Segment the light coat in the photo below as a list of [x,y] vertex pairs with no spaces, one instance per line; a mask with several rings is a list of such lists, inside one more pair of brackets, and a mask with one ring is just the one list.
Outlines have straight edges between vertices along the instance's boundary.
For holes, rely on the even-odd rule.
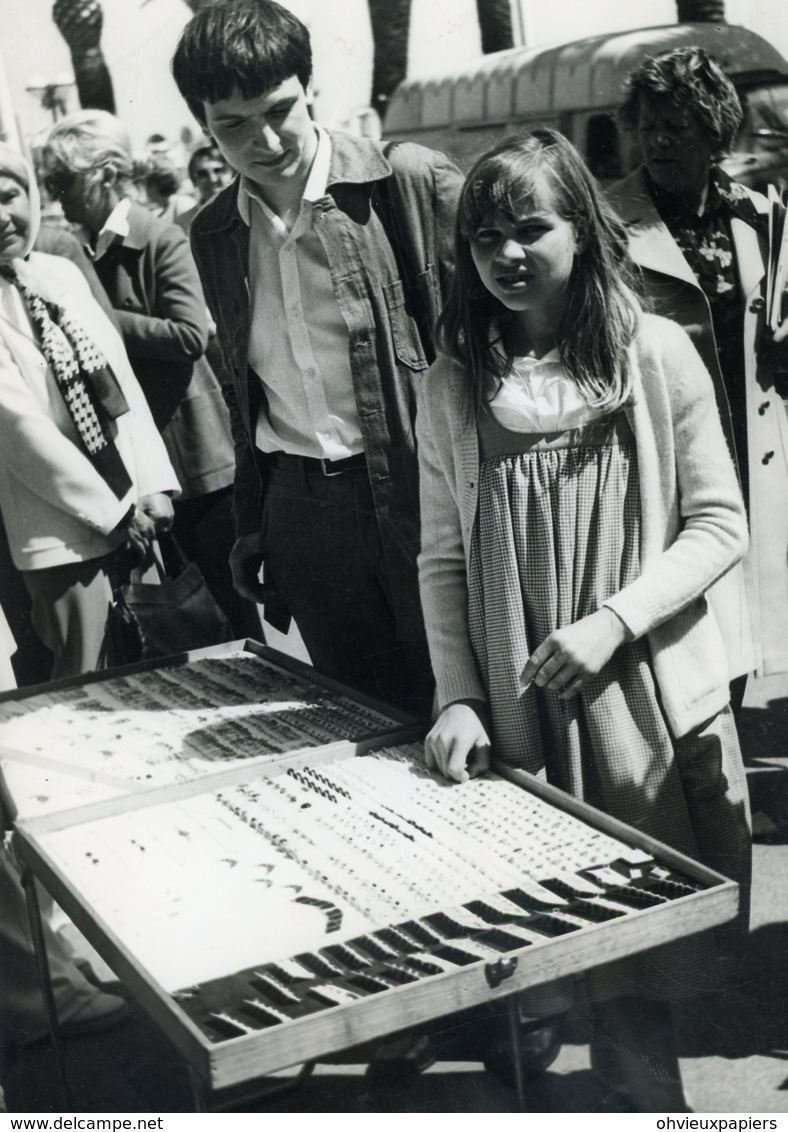
[[41,353],[17,288],[0,279],[0,489],[0,505],[14,563],[19,570],[35,570],[93,559],[110,553],[126,536],[112,532],[131,504],[143,496],[164,491],[178,492],[178,483],[145,399],[132,372],[118,333],[95,301],[83,274],[68,260],[33,251],[26,260],[15,260],[13,265],[21,280],[48,300],[66,308],[105,355],[125,395],[130,411],[116,419],[116,445],[132,480],[132,488],[119,500],[82,450],[77,431],[54,378]]
[[[787,402],[776,386],[775,376],[759,356],[765,317],[763,288],[768,249],[755,230],[739,218],[731,219],[731,233],[741,294],[745,296],[744,339],[751,545],[743,570],[731,574],[711,596],[723,627],[730,654],[732,674],[756,669],[765,676],[788,671],[788,435]],[[650,198],[643,166],[608,191],[609,200],[627,225],[632,257],[643,273],[645,292],[657,312],[678,322],[689,334],[711,374],[726,436],[733,451],[730,411],[720,371],[709,303],[690,267]],[[747,191],[760,213],[768,208],[765,196]],[[743,578],[750,601],[745,601]]]

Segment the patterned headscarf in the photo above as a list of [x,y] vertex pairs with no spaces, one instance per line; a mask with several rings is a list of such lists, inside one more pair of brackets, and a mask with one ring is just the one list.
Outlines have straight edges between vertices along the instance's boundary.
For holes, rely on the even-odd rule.
[[[133,484],[114,442],[108,422],[130,410],[115,376],[97,345],[91,340],[77,320],[61,305],[47,300],[20,279],[15,266],[18,262],[17,258],[0,266],[0,276],[19,291],[36,333],[39,347],[52,373],[79,435],[86,455],[119,499],[124,497]],[[22,258],[26,258],[34,243],[40,224],[40,201],[35,177],[27,161],[11,147],[0,141],[0,175],[14,179],[27,193],[30,205],[31,223]]]

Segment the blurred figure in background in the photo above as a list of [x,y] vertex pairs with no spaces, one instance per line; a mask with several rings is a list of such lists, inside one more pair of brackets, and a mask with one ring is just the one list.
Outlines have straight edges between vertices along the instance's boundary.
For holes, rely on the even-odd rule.
[[[630,252],[641,273],[644,292],[656,312],[677,321],[687,330],[712,376],[725,434],[736,461],[750,521],[751,543],[744,570],[731,571],[709,594],[726,639],[732,675],[746,674],[759,664],[765,674],[788,672],[788,509],[774,505],[788,493],[788,421],[785,402],[788,355],[782,332],[773,338],[765,323],[762,293],[767,255],[768,227],[766,198],[729,179],[718,163],[735,138],[743,114],[736,90],[719,65],[700,48],[675,49],[644,62],[628,76],[619,116],[624,128],[637,133],[644,164],[609,190],[609,199],[627,225]],[[746,676],[732,686],[734,707],[741,704]],[[748,578],[749,615],[741,578]]]
[[44,150],[47,189],[61,201],[66,218],[88,231],[96,270],[116,311],[129,358],[166,445],[183,492],[176,504],[173,530],[187,558],[197,562],[212,593],[239,637],[261,635],[257,610],[234,591],[228,558],[233,544],[232,491],[234,456],[227,412],[215,374],[204,356],[208,340],[206,305],[186,237],[179,228],[165,223],[125,195],[133,169],[128,136],[119,120],[106,112],[87,110],[70,115],[55,124]]
[[197,212],[230,183],[233,175],[217,147],[211,143],[197,147],[193,152],[188,163],[188,176],[198,196],[198,201],[192,208],[178,216],[176,221],[188,234],[193,219]]
[[178,492],[177,480],[116,331],[93,298],[83,275],[67,260],[31,251],[39,225],[39,194],[31,169],[13,148],[0,143],[0,437],[4,457],[0,469],[0,504],[14,564],[22,572],[32,600],[32,618],[37,634],[54,655],[52,678],[80,674],[100,667],[112,580],[126,568],[121,548],[127,547],[144,561],[156,528],[167,528],[173,520],[169,494]]
[[163,155],[155,157],[150,160],[145,178],[145,184],[148,206],[153,213],[166,223],[174,223],[180,215],[192,209],[195,204],[194,197],[181,191],[182,178],[171,159]]

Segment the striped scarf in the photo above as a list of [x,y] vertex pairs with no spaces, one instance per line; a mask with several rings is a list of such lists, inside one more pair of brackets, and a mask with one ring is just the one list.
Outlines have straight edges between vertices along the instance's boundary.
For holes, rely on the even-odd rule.
[[124,497],[132,486],[132,482],[107,426],[109,421],[129,411],[128,405],[115,376],[99,348],[93,343],[79,324],[62,306],[48,301],[21,281],[9,266],[0,266],[0,275],[17,288],[23,299],[37,335],[42,353],[48,364],[84,447],[87,456],[97,471],[119,499]]

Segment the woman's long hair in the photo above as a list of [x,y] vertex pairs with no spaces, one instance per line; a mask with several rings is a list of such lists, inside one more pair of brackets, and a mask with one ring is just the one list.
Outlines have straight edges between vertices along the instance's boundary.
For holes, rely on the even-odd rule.
[[[513,314],[482,285],[470,251],[474,232],[498,216],[512,220],[525,199],[548,192],[551,208],[574,225],[579,245],[566,292],[566,305],[559,325],[557,345],[563,365],[591,406],[611,412],[625,404],[630,396],[632,383],[627,351],[638,329],[640,308],[632,287],[632,272],[624,227],[605,200],[578,152],[562,134],[547,128],[538,128],[525,137],[505,140],[480,158],[469,172],[460,197],[455,230],[455,272],[451,291],[439,324],[441,345],[465,368],[471,405],[480,408],[486,375],[502,377],[510,370],[514,356],[506,348],[505,323]],[[502,342],[496,342],[493,326],[500,326]]]

